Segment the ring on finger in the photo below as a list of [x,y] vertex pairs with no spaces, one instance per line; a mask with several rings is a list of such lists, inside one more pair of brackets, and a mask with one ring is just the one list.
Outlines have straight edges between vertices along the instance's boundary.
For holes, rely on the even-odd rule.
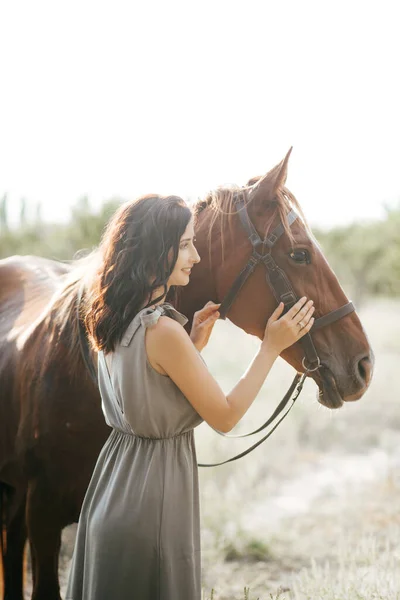
[[301,330],[304,326],[303,322],[300,321],[298,324],[300,327]]

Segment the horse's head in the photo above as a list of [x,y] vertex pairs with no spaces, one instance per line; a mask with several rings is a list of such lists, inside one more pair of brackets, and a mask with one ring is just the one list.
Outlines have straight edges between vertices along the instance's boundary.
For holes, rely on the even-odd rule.
[[[246,187],[228,190],[222,189],[210,194],[206,200],[199,203],[196,210],[196,232],[198,249],[203,261],[194,269],[190,284],[185,296],[194,299],[195,295],[221,302],[230,289],[238,274],[246,264],[251,254],[252,246],[237,213],[237,199],[239,195],[244,199],[249,217],[262,240],[282,222],[285,230],[270,250],[276,264],[283,270],[297,297],[306,296],[314,301],[316,319],[334,311],[349,302],[345,294],[304,219],[299,217],[292,225],[288,225],[287,216],[292,208],[302,216],[301,209],[293,195],[285,187],[290,150],[284,160],[264,176],[250,180]],[[370,382],[373,366],[373,355],[357,314],[353,312],[312,333],[312,338],[321,362],[321,368],[311,373],[319,388],[319,401],[330,408],[340,407],[344,401],[357,400],[364,394]],[[263,264],[259,264],[238,293],[228,313],[229,319],[245,331],[262,339],[264,334],[266,322],[278,303],[266,281],[266,270]],[[302,364],[304,352],[299,342],[282,352],[282,357],[298,371],[304,371]],[[208,288],[206,281],[212,281],[212,286]]]

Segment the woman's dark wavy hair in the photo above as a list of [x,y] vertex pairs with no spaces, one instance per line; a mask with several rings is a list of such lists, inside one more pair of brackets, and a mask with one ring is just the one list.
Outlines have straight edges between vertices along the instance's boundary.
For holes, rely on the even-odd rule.
[[[179,251],[180,240],[192,216],[192,212],[180,197],[170,196],[147,195],[120,207],[107,225],[99,248],[100,263],[86,296],[85,321],[92,347],[97,351],[101,350],[107,353],[114,351],[129,324],[142,307],[150,306],[165,298],[167,291],[167,283],[176,263]],[[164,292],[150,302],[153,292],[160,287]]]

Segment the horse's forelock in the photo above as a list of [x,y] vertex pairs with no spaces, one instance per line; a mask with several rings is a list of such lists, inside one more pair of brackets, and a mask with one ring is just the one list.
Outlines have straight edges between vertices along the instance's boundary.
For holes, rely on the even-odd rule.
[[313,237],[311,230],[306,219],[303,211],[297,199],[287,188],[284,187],[276,192],[277,206],[285,232],[293,245],[295,242],[291,228],[288,222],[287,215],[293,208],[298,215],[299,215],[307,233],[311,237]]

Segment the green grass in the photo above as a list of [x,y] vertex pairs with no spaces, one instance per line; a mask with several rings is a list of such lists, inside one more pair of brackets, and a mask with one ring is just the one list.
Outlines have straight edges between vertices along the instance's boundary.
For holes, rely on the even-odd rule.
[[227,562],[231,561],[254,562],[268,561],[273,559],[271,550],[264,541],[254,538],[249,539],[242,542],[238,536],[234,541],[232,540],[224,547],[224,560]]
[[[250,592],[250,588],[245,587],[243,591],[244,595],[240,597],[240,600],[262,600],[258,597],[252,596]],[[283,592],[278,590],[276,594],[269,593],[268,600],[285,600],[285,595],[284,597]],[[210,595],[205,598],[203,594],[202,600],[218,600],[218,596],[215,595],[214,589],[212,589]]]

